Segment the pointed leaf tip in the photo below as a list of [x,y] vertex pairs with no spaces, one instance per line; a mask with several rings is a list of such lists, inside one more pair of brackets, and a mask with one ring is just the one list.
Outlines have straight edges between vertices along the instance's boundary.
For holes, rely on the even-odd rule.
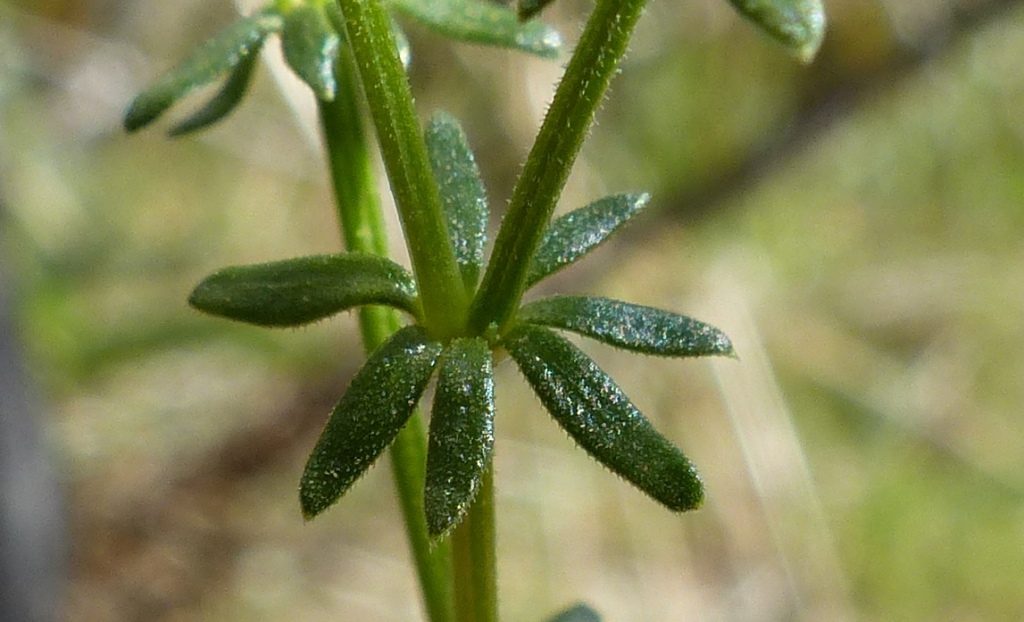
[[453,339],[440,359],[437,384],[430,424],[429,441],[424,494],[424,502],[428,531],[431,537],[441,537],[460,521],[472,502],[485,471],[490,463],[494,440],[494,391],[492,353],[484,339]]
[[710,325],[688,317],[664,310],[605,298],[578,296],[555,296],[530,303],[521,308],[517,317],[521,321],[572,331],[616,347],[646,354],[679,357],[689,357],[719,355],[734,356],[732,343],[722,331]]
[[824,39],[826,28],[826,17],[822,0],[729,0],[740,13],[757,24],[771,36],[789,48],[801,62],[808,63],[815,57]]
[[536,252],[527,276],[527,288],[535,284],[577,261],[605,242],[618,231],[649,202],[650,195],[645,193],[608,196],[558,218],[549,225]]
[[528,324],[520,324],[505,337],[502,343],[551,415],[583,449],[604,465],[671,510],[680,511],[695,509],[703,503],[703,486],[695,467],[671,442],[657,431],[607,374],[588,357],[565,339],[546,329]]
[[448,113],[438,112],[432,118],[425,132],[425,140],[433,174],[438,183],[449,233],[464,283],[469,290],[474,290],[483,265],[486,240],[486,230],[489,214],[486,192],[474,156],[467,139],[458,121]]
[[351,382],[345,394],[334,409],[307,462],[300,484],[300,502],[303,515],[308,520],[318,515],[339,499],[376,460],[391,443],[407,421],[427,384],[443,346],[428,339],[424,330],[417,326],[409,326],[397,332],[373,353]]

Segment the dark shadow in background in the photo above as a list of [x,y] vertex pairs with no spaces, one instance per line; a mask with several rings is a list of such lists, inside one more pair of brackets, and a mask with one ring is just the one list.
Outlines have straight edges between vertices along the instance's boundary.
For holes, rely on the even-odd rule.
[[[0,620],[15,622],[50,622],[57,619],[66,583],[66,541],[63,496],[52,462],[37,398],[31,386],[14,318],[13,280],[4,270],[11,265],[0,236]],[[3,227],[4,213],[0,204],[0,231]]]

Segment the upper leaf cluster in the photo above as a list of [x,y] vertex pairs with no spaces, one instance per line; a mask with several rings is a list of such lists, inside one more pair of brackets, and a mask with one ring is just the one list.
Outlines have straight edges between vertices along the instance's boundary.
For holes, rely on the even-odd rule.
[[[164,75],[134,99],[125,117],[124,126],[131,133],[154,122],[177,102],[198,89],[222,79],[223,85],[203,106],[172,126],[170,134],[176,136],[202,129],[226,117],[242,101],[250,84],[258,53],[269,36],[279,35],[285,60],[295,74],[305,82],[319,99],[331,102],[337,91],[336,70],[344,29],[334,1],[311,0],[298,3],[276,2],[251,15],[239,18],[201,46],[181,64]],[[549,26],[537,22],[521,23],[513,10],[484,0],[392,0],[388,5],[393,11],[407,16],[450,38],[471,43],[510,48],[549,58],[557,56],[562,42],[560,34]],[[403,63],[407,64],[410,57],[408,42],[398,25],[394,23],[392,32]]]
[[[826,27],[825,11],[822,0],[728,0],[737,11],[762,28],[763,31],[783,45],[802,62],[807,63],[814,59],[823,41]],[[521,20],[529,19],[536,15],[554,0],[517,0],[517,10]]]
[[[295,3],[277,2],[232,23],[195,51],[188,59],[159,79],[133,101],[123,123],[130,133],[150,124],[186,95],[221,78],[224,85],[200,108],[170,128],[169,134],[176,136],[202,129],[224,118],[242,101],[250,83],[256,58],[266,39],[273,34],[280,35],[284,57],[294,72],[308,84],[317,97],[330,102],[336,91],[335,68],[344,30],[334,2],[322,0]],[[417,21],[447,37],[466,42],[510,48],[553,59],[563,44],[560,34],[550,26],[529,20],[553,0],[519,0],[516,11],[485,0],[390,0],[390,8]],[[742,14],[753,21],[805,63],[817,54],[824,37],[826,22],[822,0],[728,0]],[[408,42],[397,23],[392,30],[403,63],[407,64],[410,57]]]

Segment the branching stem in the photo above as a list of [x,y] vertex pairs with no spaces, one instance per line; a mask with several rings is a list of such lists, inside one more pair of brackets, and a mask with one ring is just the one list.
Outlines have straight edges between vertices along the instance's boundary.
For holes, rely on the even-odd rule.
[[[387,255],[386,230],[375,182],[358,99],[357,85],[353,81],[355,71],[350,58],[342,58],[337,73],[338,89],[335,101],[318,103],[335,194],[337,211],[345,245],[348,250]],[[390,453],[394,479],[429,618],[433,622],[449,622],[454,619],[452,592],[451,547],[447,543],[431,544],[425,523],[422,494],[425,474],[426,432],[421,413],[417,410],[393,443]],[[370,354],[402,325],[396,312],[388,308],[363,306],[358,313],[365,350]],[[346,47],[342,56],[350,56]]]
[[531,259],[541,240],[596,111],[626,49],[634,27],[647,0],[598,0],[559,86],[516,185],[507,213],[502,223],[484,278],[470,309],[469,329],[481,335],[492,323],[502,328],[512,319],[522,296]]
[[437,339],[446,339],[464,332],[468,300],[445,224],[438,187],[430,167],[426,148],[415,111],[407,77],[400,61],[391,28],[391,21],[378,0],[337,0],[342,12],[347,40],[351,47],[374,124],[383,159],[402,224],[422,300],[425,326]]
[[[422,297],[426,326],[439,338],[484,333],[493,323],[502,326],[512,318],[522,295],[529,266],[597,109],[624,53],[646,0],[599,0],[566,71],[517,184],[481,287],[470,309],[446,230],[437,186],[431,174],[406,77],[397,55],[388,19],[378,0],[337,0],[344,17],[345,29],[361,78],[402,222]],[[488,468],[477,496],[464,521],[453,533],[455,589],[454,614],[459,622],[497,622],[497,610],[493,467]],[[432,621],[450,620],[452,599],[445,594],[447,567],[437,556],[448,553],[443,544],[423,552],[425,533],[422,503],[424,431],[419,417],[401,433],[393,451],[397,484]],[[347,242],[357,243],[366,217],[347,223],[345,211],[361,212],[362,207],[346,208],[339,189],[339,204]],[[368,347],[379,337],[374,327],[389,326],[387,321],[361,316]],[[351,162],[335,165],[335,177],[350,175]],[[324,119],[330,150],[331,121]]]

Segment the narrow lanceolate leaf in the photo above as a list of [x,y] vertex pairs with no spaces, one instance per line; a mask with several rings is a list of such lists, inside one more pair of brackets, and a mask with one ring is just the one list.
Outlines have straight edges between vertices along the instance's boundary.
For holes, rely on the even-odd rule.
[[523,323],[512,330],[502,343],[550,413],[575,441],[596,459],[653,498],[674,511],[696,509],[703,501],[703,487],[695,467],[672,443],[658,432],[603,370],[567,340],[544,328]]
[[309,520],[338,500],[372,464],[391,443],[409,418],[429,380],[438,357],[443,348],[442,344],[428,340],[424,330],[416,326],[409,326],[397,332],[373,353],[351,382],[346,393],[334,409],[307,462],[300,484],[300,498],[303,515]]
[[238,20],[227,27],[197,50],[183,63],[160,79],[134,99],[126,115],[124,122],[125,129],[130,132],[137,130],[153,122],[176,102],[196,89],[222,77],[258,50],[266,37],[282,28],[283,20],[276,12],[266,10]]
[[333,101],[337,88],[334,70],[341,39],[328,20],[326,14],[318,7],[310,4],[296,7],[286,15],[282,36],[282,47],[286,61],[295,73],[311,87],[317,98],[326,101]]
[[492,354],[484,339],[454,339],[440,358],[437,385],[431,418],[424,499],[427,524],[430,535],[436,537],[445,533],[459,522],[471,503],[490,460],[494,441],[493,421],[494,411],[494,392]]
[[203,129],[221,120],[234,110],[245,96],[258,60],[258,49],[254,48],[251,53],[239,62],[230,73],[222,88],[204,106],[173,126],[168,132],[170,136],[179,136]]
[[485,191],[479,171],[465,135],[456,119],[446,113],[438,112],[433,117],[427,128],[425,136],[431,168],[438,183],[449,232],[464,283],[471,292],[475,287],[483,265],[488,215],[488,205]]
[[229,267],[218,271],[203,280],[194,290],[188,301],[198,310],[214,315],[258,325],[282,327],[303,325],[360,305],[386,305],[406,311],[415,316],[418,312],[416,287],[412,276],[407,270],[391,261],[375,255],[360,253],[312,256],[261,264]]
[[390,4],[393,8],[413,18],[447,37],[467,42],[516,49],[549,58],[557,58],[562,42],[560,34],[549,26],[536,22],[521,23],[515,11],[509,8],[483,0],[393,0]]
[[739,12],[760,26],[771,36],[786,46],[803,62],[810,62],[818,52],[824,37],[826,28],[826,18],[822,0],[729,0]]
[[612,236],[633,216],[646,206],[650,197],[647,193],[609,196],[557,218],[548,227],[533,259],[527,278],[527,288],[580,259]]
[[555,296],[527,304],[518,312],[517,319],[521,321],[572,331],[616,347],[647,354],[681,357],[717,355],[733,355],[732,343],[724,333],[710,325],[688,317],[663,310],[599,297]]

